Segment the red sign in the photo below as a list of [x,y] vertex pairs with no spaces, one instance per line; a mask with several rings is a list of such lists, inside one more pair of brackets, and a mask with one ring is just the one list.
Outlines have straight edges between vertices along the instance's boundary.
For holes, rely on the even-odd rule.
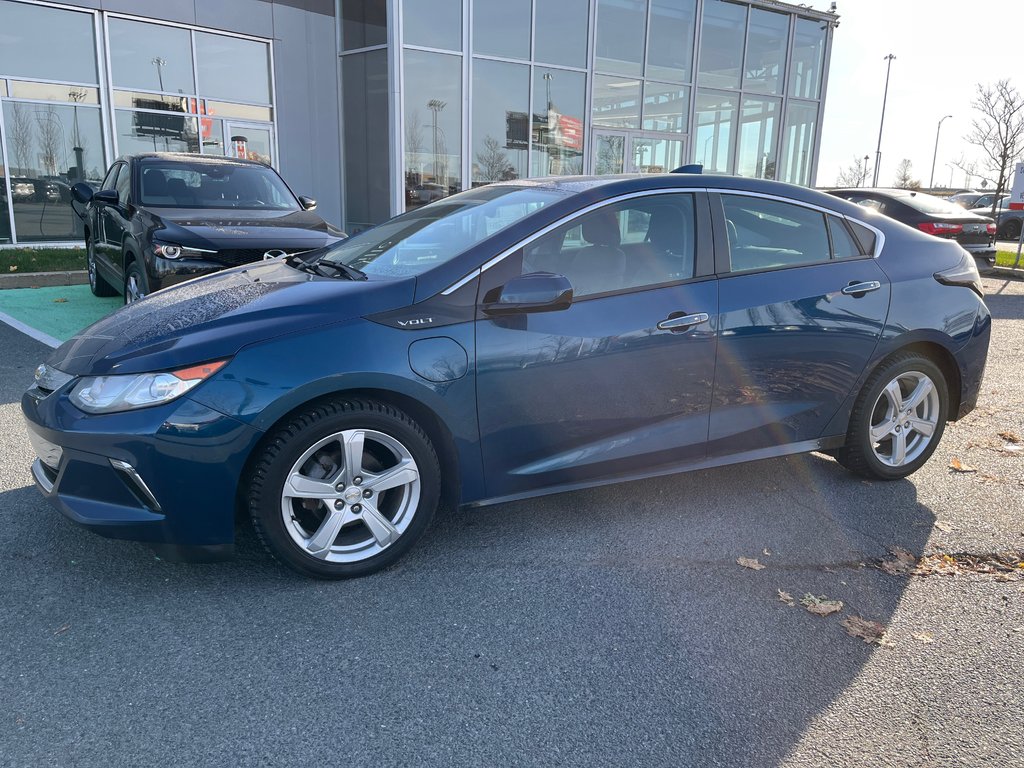
[[558,115],[558,129],[561,140],[561,145],[567,148],[577,150],[582,150],[583,146],[583,128],[581,120],[573,117],[562,115]]

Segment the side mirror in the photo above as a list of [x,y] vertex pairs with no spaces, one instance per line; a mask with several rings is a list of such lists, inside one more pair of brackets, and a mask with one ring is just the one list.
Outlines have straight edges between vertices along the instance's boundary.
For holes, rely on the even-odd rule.
[[312,210],[316,209],[317,205],[317,201],[311,197],[305,196],[299,196],[298,199],[301,205],[304,210]]
[[86,204],[93,198],[94,194],[92,188],[87,184],[83,182],[75,183],[71,188],[71,193],[75,200],[81,204]]
[[119,196],[117,191],[112,189],[96,191],[91,197],[92,201],[112,206],[117,206],[119,202]]
[[561,275],[543,272],[536,272],[513,278],[502,287],[496,300],[485,304],[483,308],[487,314],[495,316],[524,313],[557,311],[566,309],[571,305],[573,297],[573,288],[568,279]]

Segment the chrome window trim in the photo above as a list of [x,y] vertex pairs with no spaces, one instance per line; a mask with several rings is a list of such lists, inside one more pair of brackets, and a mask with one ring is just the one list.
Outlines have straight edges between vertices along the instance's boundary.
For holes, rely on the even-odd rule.
[[875,249],[872,258],[879,258],[885,241],[885,235],[880,229],[860,219],[854,218],[833,209],[773,194],[734,189],[698,187],[678,187],[674,188],[638,191],[608,198],[575,211],[519,241],[513,246],[503,251],[466,275],[442,291],[440,295],[449,295],[471,280],[499,263],[510,255],[555,229],[603,206],[639,197],[667,194],[712,193],[761,198],[773,200],[815,210],[825,214],[830,214],[865,227],[876,235]]

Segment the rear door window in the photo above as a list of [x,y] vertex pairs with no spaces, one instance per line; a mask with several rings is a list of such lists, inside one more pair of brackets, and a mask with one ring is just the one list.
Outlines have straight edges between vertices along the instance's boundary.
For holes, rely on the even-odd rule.
[[727,229],[732,272],[741,272],[788,267],[829,261],[831,257],[830,242],[824,213],[809,208],[771,199],[727,194],[722,196]]
[[827,217],[832,246],[833,258],[856,258],[864,255],[861,245],[854,237],[843,220],[836,216],[828,215]]

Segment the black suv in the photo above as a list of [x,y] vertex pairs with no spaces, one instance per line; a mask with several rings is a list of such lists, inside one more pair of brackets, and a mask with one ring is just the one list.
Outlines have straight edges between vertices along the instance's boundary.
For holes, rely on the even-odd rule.
[[98,192],[81,182],[71,189],[75,200],[86,206],[84,217],[90,288],[97,297],[123,293],[127,304],[163,287],[231,266],[320,248],[344,238],[344,234],[311,211],[317,206],[314,199],[295,196],[278,174],[266,165],[244,160],[175,153],[149,153],[122,157],[109,169]]

